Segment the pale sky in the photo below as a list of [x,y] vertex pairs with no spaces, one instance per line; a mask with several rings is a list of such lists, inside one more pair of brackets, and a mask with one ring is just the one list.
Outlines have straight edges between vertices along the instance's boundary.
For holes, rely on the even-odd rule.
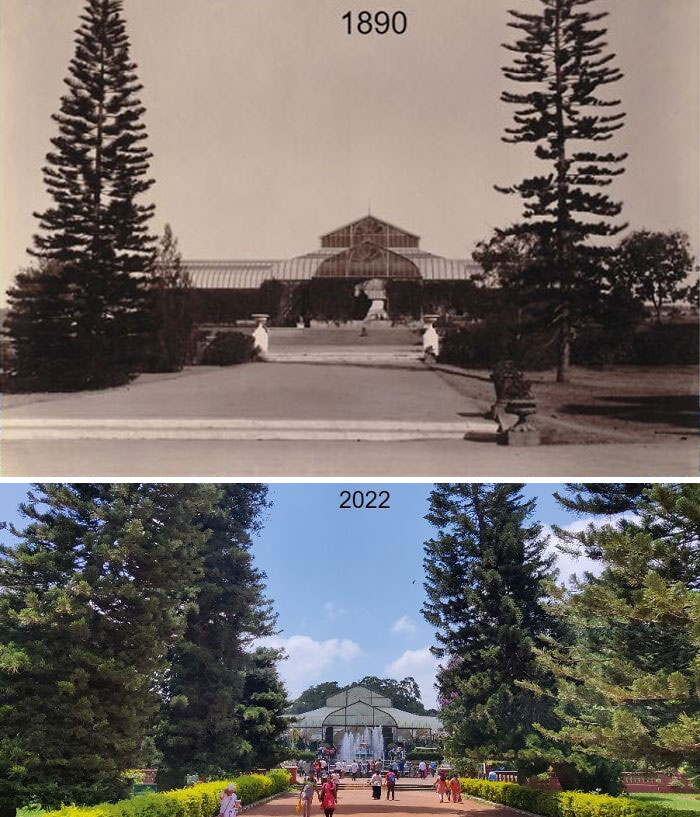
[[[287,258],[316,249],[318,236],[371,210],[377,215],[422,236],[422,247],[447,257],[466,257],[477,241],[519,217],[520,201],[493,191],[493,183],[506,185],[545,165],[532,159],[530,148],[500,142],[513,111],[498,96],[509,84],[498,70],[511,59],[500,43],[512,37],[506,9],[537,10],[536,0],[404,0],[395,6],[408,14],[408,32],[402,36],[347,36],[341,16],[350,8],[363,8],[354,0],[127,0],[124,9],[143,90],[157,212],[155,231],[170,221],[186,258]],[[610,10],[608,40],[626,77],[609,91],[622,99],[628,124],[606,148],[630,152],[626,173],[608,190],[625,203],[624,217],[634,228],[683,229],[698,249],[698,0],[598,0],[589,9]],[[1,0],[0,75],[1,268],[6,281],[28,260],[25,252],[36,226],[31,212],[47,205],[40,169],[56,127],[50,117],[58,108],[83,0]]]

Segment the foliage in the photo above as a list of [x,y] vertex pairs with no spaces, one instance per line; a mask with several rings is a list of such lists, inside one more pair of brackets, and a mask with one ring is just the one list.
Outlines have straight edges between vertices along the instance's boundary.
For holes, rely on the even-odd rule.
[[426,598],[422,615],[436,629],[434,655],[447,659],[437,671],[441,716],[448,735],[447,748],[450,755],[479,757],[518,757],[535,722],[548,719],[551,706],[547,700],[544,705],[532,692],[516,685],[518,681],[537,677],[544,687],[553,686],[552,674],[541,671],[535,660],[534,646],[557,631],[556,619],[546,610],[544,580],[555,575],[554,556],[547,554],[541,525],[528,522],[534,510],[534,500],[524,501],[519,484],[446,483],[435,486],[430,496],[430,510],[425,519],[436,529],[436,536],[425,543]]
[[649,301],[653,304],[657,322],[661,323],[661,313],[665,305],[689,297],[689,278],[693,271],[695,262],[687,235],[681,231],[655,232],[640,230],[632,233],[621,241],[611,259],[608,269],[608,276],[613,287],[629,291],[642,301]]
[[197,784],[191,787],[153,794],[145,794],[113,803],[103,803],[90,807],[66,806],[48,814],[52,817],[214,817],[219,808],[219,796],[225,785],[230,782],[234,785],[236,792],[245,805],[249,805],[259,800],[287,789],[289,785],[289,775],[281,769],[276,769],[265,775],[246,775],[215,782]]
[[211,509],[219,490],[213,485],[80,483],[37,485],[19,510],[28,521],[23,528],[9,527],[17,542],[0,546],[0,805],[7,811],[31,801],[52,808],[63,802],[93,803],[123,795],[129,786],[122,772],[131,766],[158,708],[157,686],[167,668],[167,651],[183,630],[199,568],[198,553],[208,536],[195,519]]
[[444,754],[441,750],[433,749],[430,748],[426,749],[415,748],[406,753],[406,759],[413,761],[422,761],[430,762],[434,760],[438,762],[442,761]]
[[[571,362],[577,365],[591,367],[619,365],[659,366],[672,365],[697,365],[700,342],[700,331],[696,322],[681,324],[665,324],[637,328],[618,324],[612,315],[609,324],[580,325],[571,343]],[[490,369],[501,360],[510,358],[522,369],[534,371],[552,368],[557,363],[557,351],[552,332],[510,324],[506,321],[496,322],[490,321],[447,330],[441,346],[440,362],[475,369]]]
[[504,91],[500,99],[515,106],[514,127],[506,128],[505,142],[532,144],[536,157],[548,165],[544,172],[498,191],[522,197],[524,219],[501,233],[537,248],[536,278],[532,283],[551,297],[553,308],[550,318],[559,330],[558,381],[567,379],[573,303],[579,298],[586,310],[592,271],[605,250],[587,243],[590,237],[612,236],[624,227],[609,221],[621,212],[621,206],[600,190],[624,170],[620,166],[627,156],[600,152],[597,144],[609,140],[622,125],[624,113],[612,113],[609,109],[619,105],[619,100],[603,98],[598,92],[622,78],[622,73],[611,65],[614,55],[606,54],[605,31],[599,23],[607,13],[584,10],[594,0],[539,0],[539,14],[512,10],[509,26],[517,32],[518,39],[503,46],[515,55],[512,63],[501,70],[508,81],[528,84],[526,92]]
[[[571,590],[559,589],[556,611],[569,620],[577,635],[573,646],[553,642],[538,654],[540,665],[558,678],[556,711],[564,726],[557,730],[540,727],[549,739],[609,758],[641,760],[658,768],[676,768],[683,763],[697,766],[700,760],[700,559],[697,544],[700,509],[700,486],[690,484],[649,486],[637,497],[628,497],[635,515],[577,533],[555,529],[568,553],[582,552],[602,563],[603,569],[598,577],[588,572]],[[550,696],[550,691],[539,690],[539,694]]]
[[462,790],[466,795],[473,795],[487,800],[546,817],[673,817],[673,811],[668,808],[645,804],[626,797],[616,798],[602,795],[573,792],[557,792],[531,788],[512,783],[493,782],[477,779],[460,778]]
[[255,343],[251,335],[235,331],[217,332],[203,350],[200,360],[201,365],[225,366],[242,364],[252,361],[255,357]]
[[153,262],[153,237],[147,233],[154,206],[138,203],[153,181],[147,178],[150,154],[142,142],[147,138],[141,119],[144,109],[137,96],[139,85],[122,14],[122,0],[86,0],[67,81],[68,90],[61,100],[60,111],[53,116],[59,127],[43,169],[45,186],[54,203],[38,216],[40,227],[31,252],[41,260],[38,268],[19,275],[8,295],[9,305],[6,327],[13,344],[15,390],[72,390],[125,383],[138,368],[146,334],[146,275]]
[[283,651],[258,647],[250,656],[243,689],[241,710],[241,733],[247,752],[240,765],[244,768],[269,767],[289,757],[289,751],[282,741],[282,737],[288,728],[289,722],[283,715],[288,704],[286,691],[277,671],[277,662],[284,656]]
[[254,640],[273,634],[276,618],[264,593],[265,574],[255,567],[250,551],[252,535],[260,530],[262,513],[268,507],[266,486],[251,484],[223,484],[214,504],[197,522],[209,535],[199,551],[200,567],[183,635],[168,652],[169,670],[162,683],[161,720],[157,734],[157,743],[164,756],[165,776],[180,781],[189,770],[210,776],[226,769],[247,769],[276,762],[273,752],[286,725],[280,714],[286,701],[274,664],[279,655],[273,650],[250,650]]
[[336,681],[328,681],[310,687],[303,691],[291,704],[287,711],[291,714],[298,714],[316,709],[325,706],[326,699],[336,694],[345,688],[341,688]]
[[376,693],[390,698],[394,707],[416,714],[427,714],[421,699],[420,689],[414,678],[409,676],[400,681],[389,678],[380,678],[376,676],[366,676],[343,687],[334,681],[322,683],[304,690],[287,711],[290,713],[297,714],[325,706],[327,698],[356,686],[366,687]]
[[150,282],[151,314],[152,327],[151,342],[145,363],[149,371],[178,372],[183,368],[187,360],[194,328],[194,307],[192,299],[189,277],[183,266],[177,240],[173,235],[170,225],[166,224],[163,237],[160,242]]

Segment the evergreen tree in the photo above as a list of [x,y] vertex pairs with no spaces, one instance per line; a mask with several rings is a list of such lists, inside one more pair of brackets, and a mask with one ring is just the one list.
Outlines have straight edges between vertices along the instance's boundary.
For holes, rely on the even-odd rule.
[[208,535],[195,520],[209,513],[217,492],[213,485],[103,484],[37,485],[20,511],[30,521],[22,528],[9,527],[18,542],[0,545],[0,768],[0,812],[6,817],[31,801],[53,808],[65,802],[94,803],[124,795],[127,785],[122,773],[131,766],[159,706],[156,688],[167,666],[167,652],[184,625],[184,616],[199,573],[199,553]]
[[519,752],[525,748],[533,723],[547,718],[550,705],[516,682],[536,678],[546,687],[552,676],[540,669],[535,660],[534,646],[556,631],[556,623],[547,609],[544,582],[555,574],[553,556],[547,554],[541,526],[528,521],[534,510],[534,500],[524,501],[519,484],[438,484],[431,493],[428,520],[438,531],[425,545],[426,594],[423,615],[436,629],[434,654],[446,659],[438,672],[439,697],[450,750],[454,756],[489,757],[513,757],[519,763]]
[[250,655],[246,672],[241,706],[240,710],[244,745],[244,752],[241,765],[248,771],[257,767],[270,768],[288,757],[289,748],[282,740],[282,736],[288,729],[291,720],[283,714],[288,705],[286,690],[279,676],[276,664],[283,658],[282,651],[266,648],[258,648]]
[[181,784],[185,775],[194,771],[206,775],[231,771],[255,760],[255,747],[247,744],[244,699],[248,672],[261,670],[256,653],[250,649],[256,639],[273,634],[276,618],[264,593],[264,574],[255,567],[250,551],[251,535],[261,526],[261,515],[266,505],[266,487],[254,484],[224,485],[213,513],[201,518],[201,525],[211,532],[201,553],[203,569],[196,588],[195,603],[188,613],[184,636],[169,652],[170,667],[163,684],[163,711],[158,743],[165,759],[165,770],[158,783]]
[[682,763],[700,766],[700,552],[700,486],[692,484],[648,486],[635,503],[635,516],[571,535],[586,554],[593,554],[605,566],[599,577],[588,574],[570,591],[561,591],[559,611],[576,631],[576,643],[569,646],[553,645],[538,656],[542,667],[558,676],[557,713],[564,725],[558,730],[543,729],[543,735],[585,751],[615,758],[642,761],[657,768],[676,768]]
[[579,514],[612,515],[633,511],[648,485],[643,483],[566,483],[566,493],[555,492],[554,496],[562,507]]
[[533,144],[536,157],[550,165],[543,175],[535,175],[509,187],[497,187],[501,192],[520,195],[524,203],[523,221],[503,232],[514,236],[533,235],[539,254],[536,268],[539,272],[538,287],[552,299],[559,338],[558,382],[566,381],[569,364],[572,315],[578,293],[585,308],[590,308],[590,277],[605,250],[586,242],[591,238],[610,237],[625,227],[610,223],[621,211],[621,205],[599,190],[621,173],[625,154],[601,153],[597,144],[609,140],[622,125],[623,113],[609,112],[620,100],[604,99],[597,92],[623,77],[611,64],[615,54],[606,54],[605,29],[598,24],[608,14],[584,10],[593,0],[538,0],[539,14],[512,10],[509,26],[517,30],[519,39],[503,46],[515,54],[512,64],[502,69],[506,79],[531,86],[525,92],[503,91],[501,100],[517,106],[514,116],[515,127],[507,128],[504,142]]
[[193,294],[190,287],[189,275],[183,266],[177,240],[174,236],[170,225],[166,224],[164,232],[159,245],[151,279],[152,347],[148,357],[148,368],[152,371],[181,371],[187,361],[194,325],[194,315]]
[[140,89],[122,14],[122,0],[86,0],[66,83],[69,91],[61,98],[60,111],[53,117],[59,126],[43,170],[45,184],[54,204],[38,215],[41,231],[35,238],[32,253],[45,263],[33,276],[20,276],[10,292],[7,331],[15,347],[15,388],[48,390],[92,388],[126,382],[138,363],[145,336],[146,275],[153,261],[152,237],[147,233],[154,206],[140,203],[140,198],[153,183],[147,177],[150,154],[145,146],[144,109],[137,96]]

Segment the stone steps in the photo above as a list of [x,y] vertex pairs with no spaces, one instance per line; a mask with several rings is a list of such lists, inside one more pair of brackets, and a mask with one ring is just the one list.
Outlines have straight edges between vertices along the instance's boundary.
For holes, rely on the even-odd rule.
[[268,351],[266,358],[267,362],[284,363],[306,363],[336,365],[403,366],[415,366],[422,363],[423,359],[422,349],[397,349],[376,347],[368,349],[363,349],[340,347],[315,348],[286,348]]

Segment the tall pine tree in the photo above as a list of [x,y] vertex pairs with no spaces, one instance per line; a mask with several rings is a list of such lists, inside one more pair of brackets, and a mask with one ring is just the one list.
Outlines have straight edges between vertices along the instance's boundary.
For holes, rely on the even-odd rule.
[[426,594],[423,615],[435,628],[438,645],[432,652],[445,659],[437,675],[442,718],[448,732],[450,749],[456,756],[514,758],[518,763],[518,752],[525,748],[533,723],[547,718],[551,706],[516,682],[538,678],[545,686],[553,680],[535,661],[534,647],[556,631],[556,622],[545,607],[547,598],[544,582],[554,575],[554,556],[547,554],[540,524],[528,522],[534,510],[534,500],[524,501],[519,484],[438,484],[431,493],[428,520],[437,530],[436,536],[425,543]]
[[700,503],[700,486],[692,484],[647,486],[634,503],[634,515],[567,536],[568,545],[576,543],[581,551],[602,563],[603,571],[597,576],[587,573],[570,592],[563,592],[558,610],[571,624],[577,636],[574,644],[549,647],[539,655],[542,667],[558,676],[557,711],[564,725],[558,731],[543,729],[546,736],[584,751],[632,761],[642,761],[657,768],[675,768],[685,763],[700,769]]
[[[195,603],[188,614],[184,637],[169,651],[170,666],[163,685],[163,708],[158,740],[165,762],[162,780],[167,784],[180,784],[186,773],[194,771],[209,775],[255,765],[257,761],[256,748],[246,737],[257,718],[265,725],[265,740],[268,745],[278,736],[274,711],[269,724],[262,714],[264,698],[255,699],[248,678],[250,672],[258,673],[265,669],[252,649],[256,639],[273,634],[276,618],[264,593],[265,574],[255,567],[250,551],[251,536],[260,526],[261,513],[266,506],[267,487],[255,484],[225,485],[213,511],[200,522],[211,533],[202,552],[203,568],[196,590]],[[269,702],[275,710],[274,694]]]
[[155,251],[147,228],[154,208],[140,200],[153,182],[147,177],[150,155],[144,143],[146,137],[139,85],[122,14],[122,0],[86,0],[66,83],[69,91],[61,98],[60,111],[53,117],[59,127],[42,172],[53,205],[37,215],[41,230],[35,237],[32,253],[40,259],[39,268],[19,277],[10,292],[7,330],[13,345],[9,386],[18,390],[55,390],[92,388],[126,382],[137,366],[146,329],[145,290]]
[[94,803],[124,794],[127,784],[122,773],[131,766],[158,708],[157,687],[167,668],[167,652],[183,629],[188,606],[193,600],[201,569],[200,553],[209,535],[198,520],[210,516],[219,492],[214,485],[105,484],[39,484],[20,509],[29,522],[21,528],[10,527],[18,542],[0,546],[0,814],[12,817],[16,808],[34,801],[51,808],[66,802]]
[[[549,165],[546,171],[508,187],[497,187],[501,192],[520,195],[524,204],[523,221],[503,231],[503,235],[533,235],[541,256],[533,268],[539,274],[534,286],[552,301],[551,320],[558,326],[559,346],[557,381],[566,381],[569,365],[572,315],[581,294],[591,295],[589,278],[594,277],[596,262],[606,253],[600,245],[594,246],[588,240],[614,235],[625,227],[610,221],[621,212],[621,206],[600,190],[621,173],[626,155],[600,151],[598,144],[609,140],[622,125],[624,113],[609,110],[619,105],[619,100],[602,98],[598,92],[622,78],[621,72],[611,65],[615,55],[606,53],[605,30],[598,25],[607,13],[587,11],[585,7],[598,0],[535,0],[540,8],[538,14],[512,10],[510,26],[518,32],[518,40],[503,46],[515,54],[512,64],[501,69],[508,80],[531,86],[523,92],[504,91],[500,99],[517,107],[513,116],[515,127],[506,128],[505,142],[533,144],[536,157]],[[585,308],[591,308],[586,298],[579,299]]]

